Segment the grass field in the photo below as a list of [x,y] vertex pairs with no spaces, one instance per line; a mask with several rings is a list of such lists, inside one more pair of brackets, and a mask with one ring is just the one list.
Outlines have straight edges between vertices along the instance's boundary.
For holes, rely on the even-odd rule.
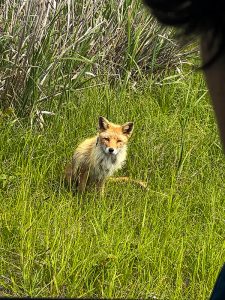
[[[40,132],[34,122],[32,127],[24,124],[12,116],[1,120],[0,135],[0,216],[1,224],[0,247],[0,296],[46,296],[167,299],[208,299],[225,255],[225,245],[224,160],[212,111],[203,80],[199,73],[186,73],[167,77],[161,82],[148,80],[132,88],[111,87],[107,84],[80,91],[58,110],[51,106],[56,116],[46,116],[45,130]],[[126,166],[118,173],[133,178],[148,181],[149,190],[143,190],[131,184],[108,183],[104,198],[93,192],[74,196],[62,185],[62,174],[65,163],[71,156],[76,145],[85,138],[95,134],[99,114],[114,122],[122,123],[128,121],[135,121],[134,133],[130,143]]]

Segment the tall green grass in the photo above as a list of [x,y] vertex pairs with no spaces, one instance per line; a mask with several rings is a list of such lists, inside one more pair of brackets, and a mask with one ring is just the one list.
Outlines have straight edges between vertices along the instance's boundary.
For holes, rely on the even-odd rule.
[[[139,1],[128,0],[42,1],[24,1],[6,0],[1,2],[0,36],[0,105],[0,163],[0,296],[140,298],[165,299],[207,299],[224,258],[224,193],[223,174],[224,160],[211,108],[206,93],[206,88],[199,73],[194,74],[185,65],[188,52],[180,51],[173,39],[173,33],[158,26]],[[121,123],[128,121],[135,121],[135,130],[129,146],[127,165],[118,173],[148,182],[148,190],[143,190],[131,184],[108,183],[104,197],[92,192],[81,195],[73,195],[63,187],[62,179],[63,169],[77,144],[84,139],[95,134],[99,115],[105,116],[111,121]],[[44,124],[40,118],[43,110],[53,111],[55,115],[44,115]],[[30,123],[23,120],[22,116],[29,116]]]
[[[224,244],[224,161],[210,104],[206,95],[206,89],[200,74],[181,73],[180,77],[170,75],[161,81],[148,80],[137,86],[111,88],[110,85],[98,86],[71,94],[71,99],[63,104],[55,116],[45,116],[45,129],[40,131],[34,123],[32,128],[11,116],[5,117],[1,124],[0,157],[0,220],[1,224],[0,247],[0,295],[21,296],[90,297],[123,298],[178,299],[204,299],[208,298],[225,255]],[[148,181],[148,190],[142,190],[131,184],[108,183],[103,198],[93,192],[80,195],[73,195],[65,189],[62,183],[62,174],[65,163],[71,156],[76,145],[85,138],[96,134],[97,119],[100,114],[115,122],[135,121],[135,130],[129,146],[127,165],[118,173],[134,178]]]
[[[18,116],[28,116],[43,108],[47,104],[57,100],[59,106],[70,99],[74,92],[94,84],[104,84],[105,77],[111,82],[122,82],[126,85],[129,80],[135,81],[147,73],[163,72],[166,65],[177,66],[184,62],[183,54],[172,39],[173,33],[159,26],[144,8],[141,0],[114,0],[110,1],[96,0],[79,0],[41,1],[37,0],[27,1],[4,0],[1,5],[0,12],[0,27],[1,31],[0,44],[1,61],[0,66],[0,103],[3,110],[12,106]],[[91,83],[94,77],[96,82]]]

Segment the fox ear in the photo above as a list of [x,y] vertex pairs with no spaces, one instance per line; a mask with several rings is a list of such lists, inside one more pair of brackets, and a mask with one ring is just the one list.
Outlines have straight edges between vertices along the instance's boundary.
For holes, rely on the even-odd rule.
[[99,131],[104,131],[108,129],[109,125],[109,121],[105,118],[101,116],[99,118]]
[[123,125],[122,126],[122,132],[126,135],[130,136],[131,135],[133,130],[134,124],[133,122],[128,122]]

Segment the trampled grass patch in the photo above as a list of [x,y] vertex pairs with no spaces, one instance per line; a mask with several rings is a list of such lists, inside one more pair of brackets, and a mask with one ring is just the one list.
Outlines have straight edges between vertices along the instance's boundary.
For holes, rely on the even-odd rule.
[[[1,224],[0,247],[1,251],[0,270],[0,295],[45,297],[45,296],[128,298],[179,299],[208,299],[225,254],[224,245],[225,226],[224,221],[225,206],[224,199],[224,160],[211,107],[208,101],[204,84],[200,74],[186,74],[181,80],[171,76],[158,83],[149,81],[133,88],[122,89],[108,86],[97,86],[74,94],[74,99],[61,106],[60,110],[55,109],[56,116],[45,116],[45,129],[41,132],[34,123],[32,127],[10,117],[1,122],[0,161],[0,208]],[[129,146],[127,163],[119,174],[142,180],[148,181],[148,190],[143,190],[131,184],[108,183],[104,197],[92,192],[81,195],[73,195],[63,187],[62,176],[65,163],[71,156],[76,145],[83,139],[95,134],[99,114],[114,122],[134,121],[135,125],[134,133]]]

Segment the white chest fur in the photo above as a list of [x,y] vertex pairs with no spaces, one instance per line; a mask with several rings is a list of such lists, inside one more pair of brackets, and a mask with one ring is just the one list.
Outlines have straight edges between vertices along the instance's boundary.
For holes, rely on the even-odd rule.
[[93,174],[96,179],[97,180],[101,180],[105,178],[106,177],[113,175],[113,173],[119,169],[124,165],[126,158],[127,147],[125,146],[119,150],[119,151],[116,155],[108,154],[104,153],[101,148],[97,146],[93,154],[94,156],[93,162],[94,161],[92,172],[93,170]]

